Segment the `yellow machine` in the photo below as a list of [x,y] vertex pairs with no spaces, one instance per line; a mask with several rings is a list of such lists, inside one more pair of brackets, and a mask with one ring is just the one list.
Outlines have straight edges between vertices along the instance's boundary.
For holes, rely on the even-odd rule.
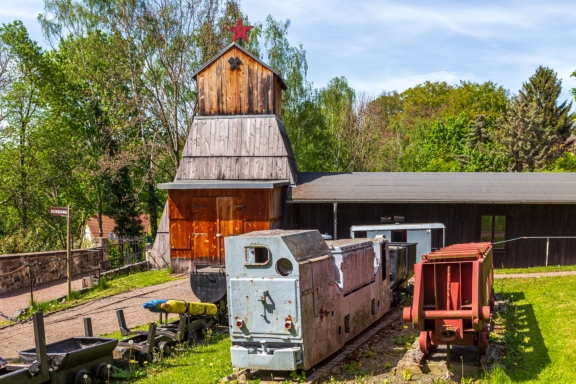
[[162,309],[169,313],[184,313],[192,315],[216,315],[218,310],[217,305],[209,303],[193,302],[189,302],[181,300],[169,300],[165,303],[161,304]]

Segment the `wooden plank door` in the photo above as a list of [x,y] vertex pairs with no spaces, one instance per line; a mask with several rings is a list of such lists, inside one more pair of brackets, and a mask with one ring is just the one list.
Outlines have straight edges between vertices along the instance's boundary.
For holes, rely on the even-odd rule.
[[224,265],[225,261],[224,238],[229,236],[243,233],[243,214],[244,208],[241,197],[217,197],[219,235],[217,240],[219,243],[219,259],[221,264]]
[[217,245],[217,215],[216,198],[210,197],[194,197],[192,205],[193,229],[193,244],[194,254],[193,259],[195,264],[208,265],[216,265],[219,263]]

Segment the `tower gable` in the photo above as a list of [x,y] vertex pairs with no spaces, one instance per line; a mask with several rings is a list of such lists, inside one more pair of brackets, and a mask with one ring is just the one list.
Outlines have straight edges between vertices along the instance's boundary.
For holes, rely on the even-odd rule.
[[199,108],[199,116],[232,115],[267,115],[274,114],[281,119],[281,93],[286,87],[280,76],[271,68],[237,44],[233,43],[224,49],[201,68],[193,76],[197,79]]

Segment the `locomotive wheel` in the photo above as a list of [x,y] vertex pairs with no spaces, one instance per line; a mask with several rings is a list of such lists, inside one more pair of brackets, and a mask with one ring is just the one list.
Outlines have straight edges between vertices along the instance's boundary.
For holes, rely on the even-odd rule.
[[485,355],[487,351],[488,344],[487,337],[487,332],[484,330],[479,333],[478,340],[478,347],[479,355]]
[[171,352],[171,347],[169,343],[163,341],[163,342],[160,343],[158,347],[160,352],[164,358],[170,356]]
[[430,352],[431,346],[431,342],[430,338],[429,333],[424,331],[425,332],[420,332],[419,343],[421,352],[426,354]]
[[192,344],[198,343],[200,341],[200,337],[198,332],[193,330],[190,330],[188,333],[188,338],[187,336],[188,341]]
[[108,369],[108,365],[104,363],[102,363],[97,367],[96,374],[96,378],[99,382],[103,383],[107,383],[112,372]]
[[95,384],[95,380],[93,375],[91,372],[84,370],[80,370],[76,375],[74,380],[74,384]]

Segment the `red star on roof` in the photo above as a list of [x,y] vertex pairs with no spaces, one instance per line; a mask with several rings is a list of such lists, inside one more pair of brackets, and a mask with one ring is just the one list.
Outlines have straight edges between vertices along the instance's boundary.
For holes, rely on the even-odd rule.
[[234,42],[240,38],[241,38],[248,43],[249,42],[247,37],[246,32],[252,29],[254,27],[250,26],[245,26],[243,25],[241,17],[238,20],[236,27],[228,27],[228,29],[234,33],[233,39],[233,43]]

